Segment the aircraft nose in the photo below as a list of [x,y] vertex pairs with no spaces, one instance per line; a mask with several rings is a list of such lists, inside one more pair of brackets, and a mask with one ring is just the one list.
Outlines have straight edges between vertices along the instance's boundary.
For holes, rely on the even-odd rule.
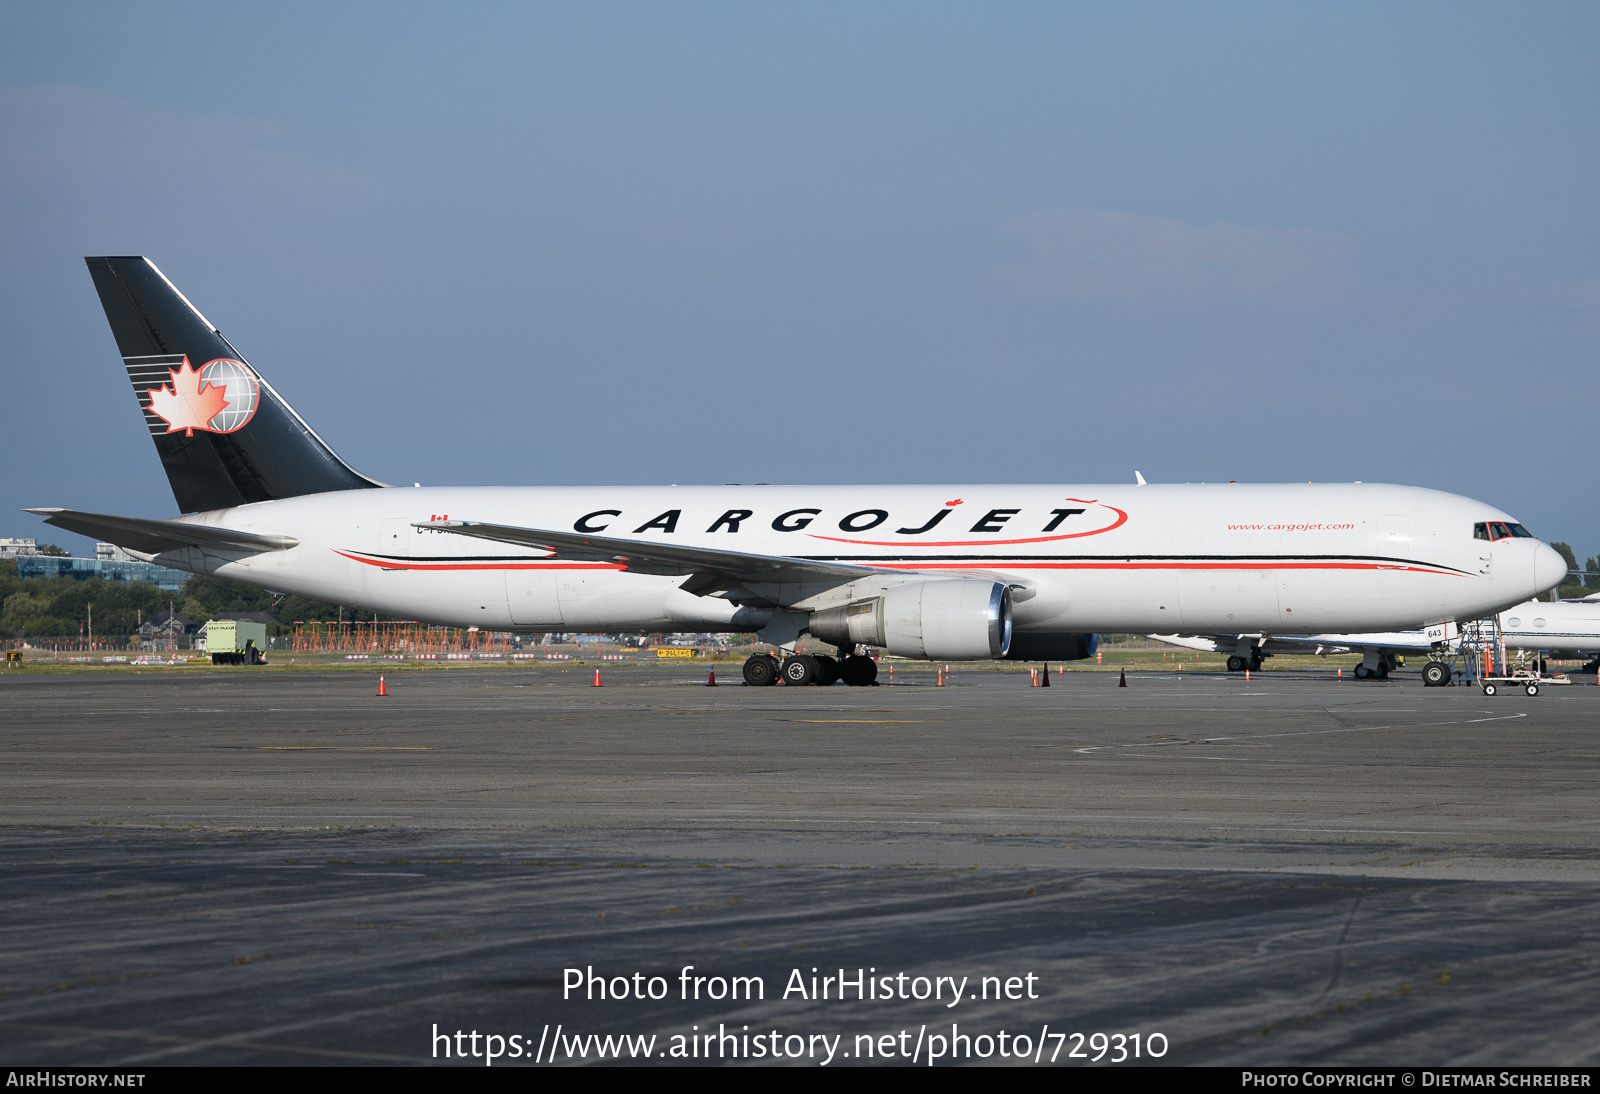
[[1540,542],[1535,556],[1534,565],[1534,596],[1561,584],[1566,579],[1568,567],[1565,559],[1549,545]]

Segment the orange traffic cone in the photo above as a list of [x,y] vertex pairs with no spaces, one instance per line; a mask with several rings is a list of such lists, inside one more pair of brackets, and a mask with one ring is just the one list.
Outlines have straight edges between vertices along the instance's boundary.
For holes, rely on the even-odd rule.
[[1246,668],[1245,673],[1245,681],[1248,683],[1250,680],[1250,670]]
[[1120,675],[1118,687],[1127,687],[1126,676],[1125,670],[1123,670]]
[[1103,663],[1103,656],[1100,650],[1096,650],[1096,663],[1098,664]]
[[1031,668],[1030,671],[1030,676],[1031,682],[1030,686],[1035,687],[1039,687],[1038,670]]
[[706,686],[710,687],[714,687],[718,686],[716,682],[714,667],[712,667],[709,671],[708,681]]
[[1049,687],[1050,685],[1048,664],[1046,664],[1042,670],[1040,676],[1040,687]]
[[1342,680],[1342,668],[1337,669],[1337,677]]
[[599,687],[603,686],[601,680],[600,671],[597,666],[592,687]]
[[941,687],[945,686],[944,674],[940,671],[936,670],[936,686]]
[[377,695],[381,697],[387,695],[384,677],[381,673],[380,676],[380,683]]

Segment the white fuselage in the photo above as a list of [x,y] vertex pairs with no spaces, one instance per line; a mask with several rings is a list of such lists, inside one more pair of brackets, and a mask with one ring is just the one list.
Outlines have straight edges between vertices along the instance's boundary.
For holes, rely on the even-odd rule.
[[[502,630],[756,630],[762,619],[725,600],[680,591],[683,578],[624,572],[618,563],[550,560],[540,551],[413,526],[451,519],[853,564],[906,576],[984,576],[1012,584],[1017,632],[1352,632],[1397,630],[1486,615],[1554,586],[1566,569],[1558,554],[1535,539],[1477,540],[1474,523],[1512,518],[1491,506],[1441,491],[1380,484],[1121,485],[830,486],[389,488],[315,494],[192,515],[181,520],[300,540],[288,551],[228,553],[190,548],[157,556],[164,563],[268,588],[424,621]],[[797,589],[779,604],[804,601],[815,589]]]
[[[1507,650],[1541,651],[1551,653],[1600,653],[1600,600],[1585,599],[1553,602],[1530,600],[1497,613],[1503,644]],[[1434,627],[1429,629],[1366,633],[1240,635],[1247,650],[1259,642],[1269,653],[1294,652],[1335,653],[1373,651],[1425,652],[1438,647],[1452,651],[1459,645],[1459,635],[1455,628]],[[1165,643],[1205,652],[1236,653],[1242,644],[1228,636],[1164,634],[1151,636]]]
[[1509,649],[1575,653],[1600,651],[1600,600],[1581,600],[1550,602],[1532,601],[1517,605],[1498,614],[1504,645]]

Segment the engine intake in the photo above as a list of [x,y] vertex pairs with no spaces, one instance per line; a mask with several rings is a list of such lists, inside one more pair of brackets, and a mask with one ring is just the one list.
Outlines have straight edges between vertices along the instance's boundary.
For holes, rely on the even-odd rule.
[[882,648],[897,656],[941,660],[978,660],[1004,658],[1011,643],[1012,617],[1009,589],[1003,583],[971,579],[937,579],[892,586],[884,595],[811,613],[808,628],[814,638],[840,646],[868,645]]

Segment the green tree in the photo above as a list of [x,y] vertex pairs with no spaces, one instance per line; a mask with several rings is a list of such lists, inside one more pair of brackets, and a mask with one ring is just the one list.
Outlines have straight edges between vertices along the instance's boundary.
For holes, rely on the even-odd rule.
[[43,616],[31,620],[23,630],[26,638],[54,637],[76,637],[79,633],[79,625],[74,621],[48,616]]
[[204,575],[195,575],[185,582],[179,600],[187,605],[191,601],[199,606],[196,610],[204,611],[207,618],[219,612],[268,611],[273,598],[270,592],[253,586]]
[[253,586],[209,576],[197,575],[186,580],[180,599],[180,613],[200,623],[220,612],[269,612],[274,622],[270,633],[287,633],[295,622],[371,619],[374,613],[351,606],[314,600],[296,595],[283,596],[274,606],[274,594]]
[[51,601],[49,597],[42,594],[25,590],[19,590],[6,597],[0,617],[0,634],[8,637],[24,630],[31,622],[46,616],[49,612]]
[[81,581],[62,577],[26,581],[29,593],[49,597],[49,608],[44,614],[63,619],[87,620],[93,604],[94,633],[98,636],[128,635],[137,630],[140,620],[166,608],[172,597],[149,582],[107,581],[96,577]]
[[1570,546],[1563,542],[1551,542],[1550,546],[1563,556],[1569,572],[1557,589],[1547,594],[1550,600],[1580,597],[1584,595],[1584,579],[1571,572],[1579,570],[1575,554]]

